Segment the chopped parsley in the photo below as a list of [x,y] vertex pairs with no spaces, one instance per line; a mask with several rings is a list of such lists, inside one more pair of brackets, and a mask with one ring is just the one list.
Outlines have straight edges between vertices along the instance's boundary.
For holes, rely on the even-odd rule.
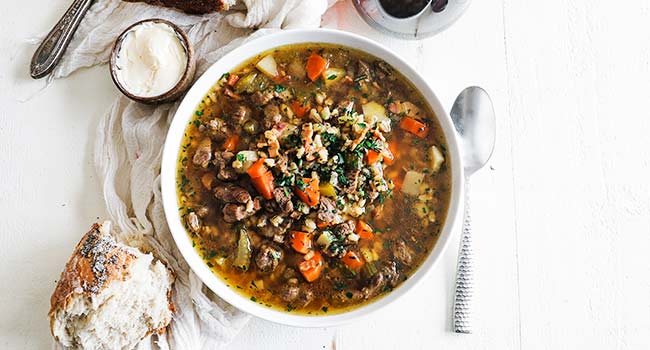
[[335,74],[333,74],[329,76],[328,75],[327,80],[333,80],[337,78],[337,75]]
[[287,88],[282,85],[278,84],[275,84],[273,88],[275,92],[279,93],[284,92]]
[[295,180],[295,184],[298,188],[300,191],[305,190],[308,186],[303,180],[302,178],[296,178]]
[[247,160],[245,155],[241,153],[238,153],[236,159],[241,162],[246,162],[246,160]]

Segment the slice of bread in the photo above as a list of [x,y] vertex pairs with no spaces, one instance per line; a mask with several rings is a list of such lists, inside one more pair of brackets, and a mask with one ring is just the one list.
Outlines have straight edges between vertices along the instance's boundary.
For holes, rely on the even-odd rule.
[[202,14],[220,11],[225,11],[235,4],[236,0],[124,0],[130,2],[144,2],[152,5],[175,8],[180,10],[189,14]]
[[152,254],[145,254],[136,249],[117,242],[110,234],[110,221],[102,224],[94,224],[91,230],[83,236],[66,266],[51,298],[50,322],[52,334],[58,342],[71,349],[98,350],[131,350],[143,339],[154,332],[162,334],[171,320],[174,309],[171,299],[171,286],[173,282],[173,275],[162,262],[155,260]]

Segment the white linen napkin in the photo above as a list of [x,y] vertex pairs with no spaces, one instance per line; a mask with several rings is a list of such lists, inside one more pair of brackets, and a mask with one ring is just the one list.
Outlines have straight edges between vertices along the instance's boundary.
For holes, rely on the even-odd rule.
[[[162,208],[160,188],[160,166],[163,143],[178,103],[150,106],[136,103],[120,95],[99,124],[95,141],[94,163],[101,180],[107,212],[116,229],[114,235],[123,242],[152,250],[174,270],[177,278],[174,286],[173,301],[177,311],[167,332],[161,336],[155,335],[141,342],[139,349],[162,349],[185,350],[216,349],[229,343],[247,322],[250,317],[217,297],[205,287],[189,268],[177,249],[169,231]],[[194,46],[197,58],[197,77],[219,58],[245,41],[282,28],[314,28],[320,26],[322,14],[337,0],[242,0],[247,11],[192,16],[173,10],[136,3],[129,3],[118,0],[97,0],[89,10],[62,60],[49,79],[62,78],[81,68],[107,63],[115,38],[128,26],[140,20],[150,18],[164,18],[183,28]],[[54,344],[54,349],[62,349],[59,344]]]

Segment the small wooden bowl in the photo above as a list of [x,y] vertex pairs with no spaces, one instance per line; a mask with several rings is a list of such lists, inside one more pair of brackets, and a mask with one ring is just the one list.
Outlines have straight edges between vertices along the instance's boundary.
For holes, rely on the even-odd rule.
[[[192,83],[196,67],[196,61],[193,48],[185,32],[175,24],[166,20],[156,18],[139,21],[130,26],[119,35],[112,50],[109,63],[112,80],[120,91],[125,95],[134,101],[149,104],[158,104],[171,102],[177,99],[189,88]],[[135,95],[126,89],[122,84],[117,76],[118,69],[117,60],[123,41],[129,32],[141,24],[150,22],[153,23],[163,23],[170,26],[176,33],[186,53],[187,59],[186,67],[183,75],[176,85],[169,90],[157,96],[144,97]]]

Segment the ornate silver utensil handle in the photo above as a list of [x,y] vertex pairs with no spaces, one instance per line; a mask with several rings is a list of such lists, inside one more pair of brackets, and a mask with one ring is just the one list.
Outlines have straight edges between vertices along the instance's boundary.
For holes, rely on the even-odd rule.
[[73,35],[82,19],[94,0],[75,0],[63,16],[44,39],[33,55],[30,67],[30,74],[32,78],[37,79],[41,78],[49,74],[54,68],[61,58],[73,36]]
[[468,177],[465,178],[465,205],[463,227],[458,258],[456,282],[453,310],[453,329],[455,333],[472,333],[472,317],[474,274],[474,255],[471,232],[471,221],[469,199],[470,186]]

